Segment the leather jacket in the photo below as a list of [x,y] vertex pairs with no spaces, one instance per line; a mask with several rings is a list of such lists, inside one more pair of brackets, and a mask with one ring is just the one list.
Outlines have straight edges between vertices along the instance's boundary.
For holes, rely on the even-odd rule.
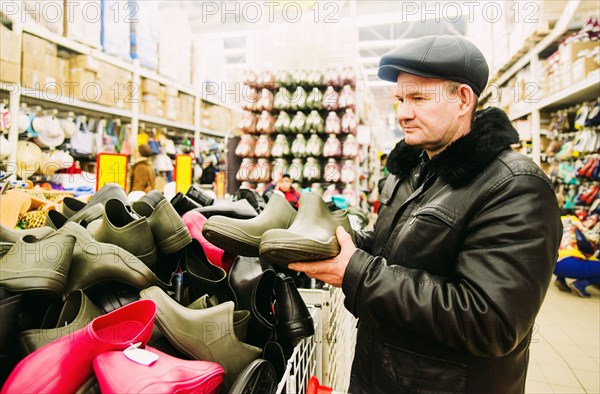
[[556,258],[562,230],[558,205],[549,181],[537,165],[528,158],[511,150],[509,145],[518,141],[518,135],[504,112],[495,107],[477,112],[472,131],[429,160],[422,151],[401,141],[390,154],[387,163],[390,173],[380,196],[379,216],[372,231],[356,233],[358,248],[347,266],[342,286],[346,308],[360,320],[349,393],[359,393],[524,392],[530,339],[535,333],[534,322],[548,288]]

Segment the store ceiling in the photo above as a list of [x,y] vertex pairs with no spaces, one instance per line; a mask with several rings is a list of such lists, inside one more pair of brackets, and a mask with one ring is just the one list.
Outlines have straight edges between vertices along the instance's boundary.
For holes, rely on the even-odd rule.
[[[430,34],[446,34],[461,35],[465,34],[467,18],[462,16],[465,12],[456,2],[442,1],[428,2],[348,0],[310,1],[301,0],[289,1],[212,1],[208,0],[196,1],[161,1],[161,7],[177,7],[186,13],[192,32],[200,38],[223,40],[224,68],[234,70],[246,68],[259,69],[270,66],[290,67],[294,65],[336,65],[355,64],[370,92],[369,96],[377,112],[377,118],[373,125],[384,141],[396,141],[401,135],[393,117],[393,84],[379,80],[376,74],[379,57],[405,40]],[[384,151],[391,146],[381,146]]]

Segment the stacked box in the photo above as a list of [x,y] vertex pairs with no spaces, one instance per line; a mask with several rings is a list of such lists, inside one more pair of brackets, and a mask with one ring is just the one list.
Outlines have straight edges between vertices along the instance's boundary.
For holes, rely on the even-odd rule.
[[101,66],[96,75],[97,81],[101,88],[101,96],[99,102],[100,104],[123,109],[130,109],[131,105],[131,90],[132,76],[130,72],[113,65],[106,63],[101,63]]
[[63,19],[64,13],[64,4],[63,0],[47,0],[43,1],[35,0],[22,0],[21,3],[20,15],[20,20],[28,24],[35,24],[43,26],[47,29],[59,35],[63,34],[64,23]]
[[559,46],[559,76],[561,89],[565,89],[569,87],[574,83],[577,82],[574,78],[583,79],[582,75],[579,74],[583,71],[581,65],[576,69],[574,69],[574,65],[582,58],[584,58],[596,48],[600,45],[600,42],[596,41],[592,42],[574,42],[564,45]]
[[130,72],[113,65],[100,61],[92,56],[88,55],[77,55],[69,58],[69,81],[73,87],[72,91],[75,98],[116,108],[127,109],[131,109],[131,102],[132,76]]
[[179,102],[178,97],[178,89],[171,87],[166,87],[165,93],[164,106],[163,113],[165,118],[169,120],[177,120],[178,116],[178,106]]
[[72,95],[74,98],[85,101],[97,102],[100,98],[99,85],[96,83],[98,70],[100,69],[100,61],[89,55],[76,55],[69,58],[69,76],[68,81],[70,88],[66,93],[70,96]]
[[33,35],[27,33],[23,33],[22,50],[22,59],[21,80],[24,87],[39,90],[49,90],[56,91],[56,80],[55,75],[57,52],[57,46],[45,40]]
[[138,59],[141,65],[152,70],[156,70],[158,65],[158,31],[157,27],[158,21],[158,9],[157,2],[151,1],[133,1],[137,11],[135,18],[130,25],[131,41],[131,59]]
[[214,105],[209,108],[209,112],[210,124],[209,128],[214,129],[212,130],[226,131],[232,127],[230,111],[226,108],[216,105]]
[[578,59],[573,65],[572,70],[572,77],[573,83],[576,83],[587,78],[590,73],[597,70],[600,66],[600,54],[596,53],[596,55],[582,58]]
[[141,112],[148,115],[160,117],[164,116],[163,100],[160,98],[161,92],[165,89],[159,82],[146,78],[142,78],[141,87],[140,86],[142,100],[141,101]]
[[[187,16],[182,10],[171,8],[161,10],[161,18],[159,26],[158,65],[158,71],[160,74],[188,85],[191,81],[192,43],[191,39],[192,35]],[[178,21],[174,25],[173,21]]]
[[101,48],[101,19],[102,14],[100,0],[65,0],[64,5],[65,12],[64,19],[64,36],[94,48]]
[[194,124],[194,114],[195,98],[189,94],[180,93],[178,98],[177,119],[180,122],[188,124]]
[[20,40],[19,35],[10,30],[0,23],[0,81],[11,83],[19,83],[21,65]]
[[102,13],[101,26],[101,43],[103,51],[126,61],[131,61],[130,35],[131,25],[137,18],[137,11],[133,3],[114,0],[101,0]]

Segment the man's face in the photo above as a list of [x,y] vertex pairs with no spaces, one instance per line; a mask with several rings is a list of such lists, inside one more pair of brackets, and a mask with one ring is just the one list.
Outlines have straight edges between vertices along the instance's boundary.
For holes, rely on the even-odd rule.
[[439,152],[453,140],[459,128],[459,110],[461,102],[456,94],[450,92],[448,83],[442,79],[425,78],[405,73],[401,73],[398,78],[395,95],[399,101],[397,119],[405,134],[406,144],[418,146],[426,150],[431,156]]

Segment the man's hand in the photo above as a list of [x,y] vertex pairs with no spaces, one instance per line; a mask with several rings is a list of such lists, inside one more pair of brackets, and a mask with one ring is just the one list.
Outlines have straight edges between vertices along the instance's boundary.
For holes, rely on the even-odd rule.
[[311,262],[293,263],[288,265],[288,268],[296,271],[303,272],[308,276],[325,282],[336,287],[341,287],[343,280],[346,268],[350,260],[356,249],[351,237],[340,225],[336,230],[336,235],[341,248],[340,252],[336,257],[327,260]]

